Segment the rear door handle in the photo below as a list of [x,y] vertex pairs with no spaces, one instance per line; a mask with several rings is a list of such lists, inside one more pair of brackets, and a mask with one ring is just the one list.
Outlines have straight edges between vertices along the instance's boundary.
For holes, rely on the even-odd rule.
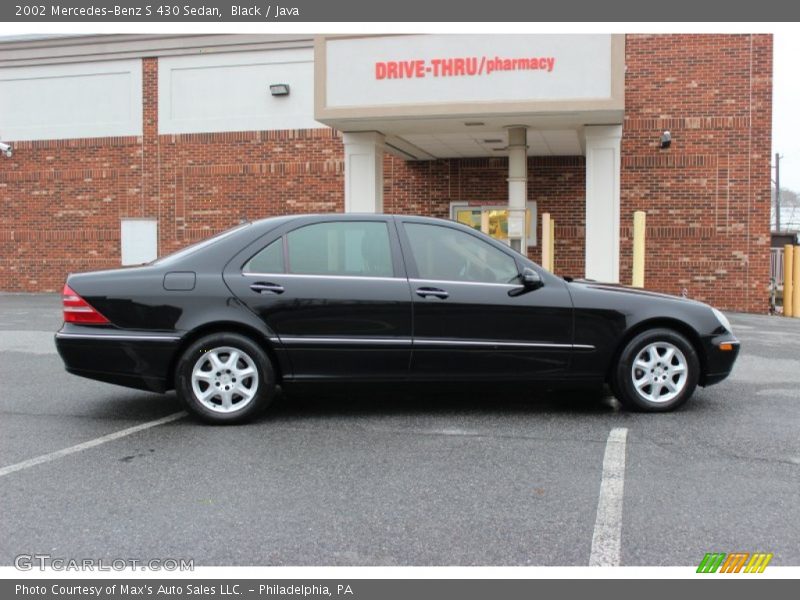
[[257,282],[250,285],[250,289],[258,293],[263,294],[268,293],[281,294],[285,292],[284,287],[278,284],[267,282]]
[[428,287],[421,287],[416,290],[416,294],[421,297],[425,298],[429,296],[433,296],[439,298],[443,300],[449,298],[449,293],[446,291],[438,288]]

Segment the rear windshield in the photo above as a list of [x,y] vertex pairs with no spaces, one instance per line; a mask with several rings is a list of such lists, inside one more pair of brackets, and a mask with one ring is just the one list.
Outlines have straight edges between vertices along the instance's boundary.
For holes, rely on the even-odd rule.
[[229,236],[250,226],[252,223],[248,222],[224,231],[205,239],[185,247],[175,252],[157,259],[149,264],[156,265],[162,265],[170,263],[183,258],[197,251],[212,245]]

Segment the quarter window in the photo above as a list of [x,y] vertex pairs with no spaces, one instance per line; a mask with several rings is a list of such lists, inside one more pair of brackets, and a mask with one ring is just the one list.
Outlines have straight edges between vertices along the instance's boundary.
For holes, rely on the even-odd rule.
[[386,222],[352,221],[336,221],[305,226],[290,232],[287,237],[289,272],[295,274],[307,274],[374,277],[393,277],[393,271],[388,228]]
[[247,273],[284,273],[284,261],[283,238],[279,238],[271,243],[254,256],[244,266],[243,271]]
[[518,269],[514,259],[498,249],[470,234],[447,227],[415,223],[406,223],[405,228],[420,278],[430,280],[443,280],[491,283],[509,283],[518,278]]

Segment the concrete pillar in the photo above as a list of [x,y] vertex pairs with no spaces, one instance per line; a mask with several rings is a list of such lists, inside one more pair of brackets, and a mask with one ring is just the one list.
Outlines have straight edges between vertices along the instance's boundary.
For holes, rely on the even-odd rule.
[[586,228],[585,250],[586,278],[615,283],[619,282],[620,183],[621,162],[620,157],[622,126],[586,126],[585,131],[586,155]]
[[489,210],[481,210],[481,232],[488,235],[490,227]]
[[345,155],[345,212],[383,213],[383,169],[384,135],[377,132],[355,132],[343,134],[343,139]]
[[527,127],[517,126],[508,129],[509,168],[508,177],[508,186],[509,204],[508,225],[509,241],[512,247],[525,255],[527,251],[526,234],[526,227],[527,179]]

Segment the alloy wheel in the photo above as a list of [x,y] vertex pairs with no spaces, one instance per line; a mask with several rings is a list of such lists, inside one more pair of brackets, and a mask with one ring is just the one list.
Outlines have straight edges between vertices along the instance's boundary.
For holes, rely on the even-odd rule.
[[669,402],[675,398],[684,390],[688,377],[688,367],[686,358],[681,350],[673,344],[665,341],[658,341],[649,344],[640,350],[631,366],[631,375],[634,388],[640,397],[649,402],[660,404]]
[[227,346],[213,348],[203,353],[193,367],[191,377],[191,387],[196,398],[206,408],[219,413],[229,413],[241,410],[247,406],[255,397],[259,384],[259,376],[254,360],[243,350]]

